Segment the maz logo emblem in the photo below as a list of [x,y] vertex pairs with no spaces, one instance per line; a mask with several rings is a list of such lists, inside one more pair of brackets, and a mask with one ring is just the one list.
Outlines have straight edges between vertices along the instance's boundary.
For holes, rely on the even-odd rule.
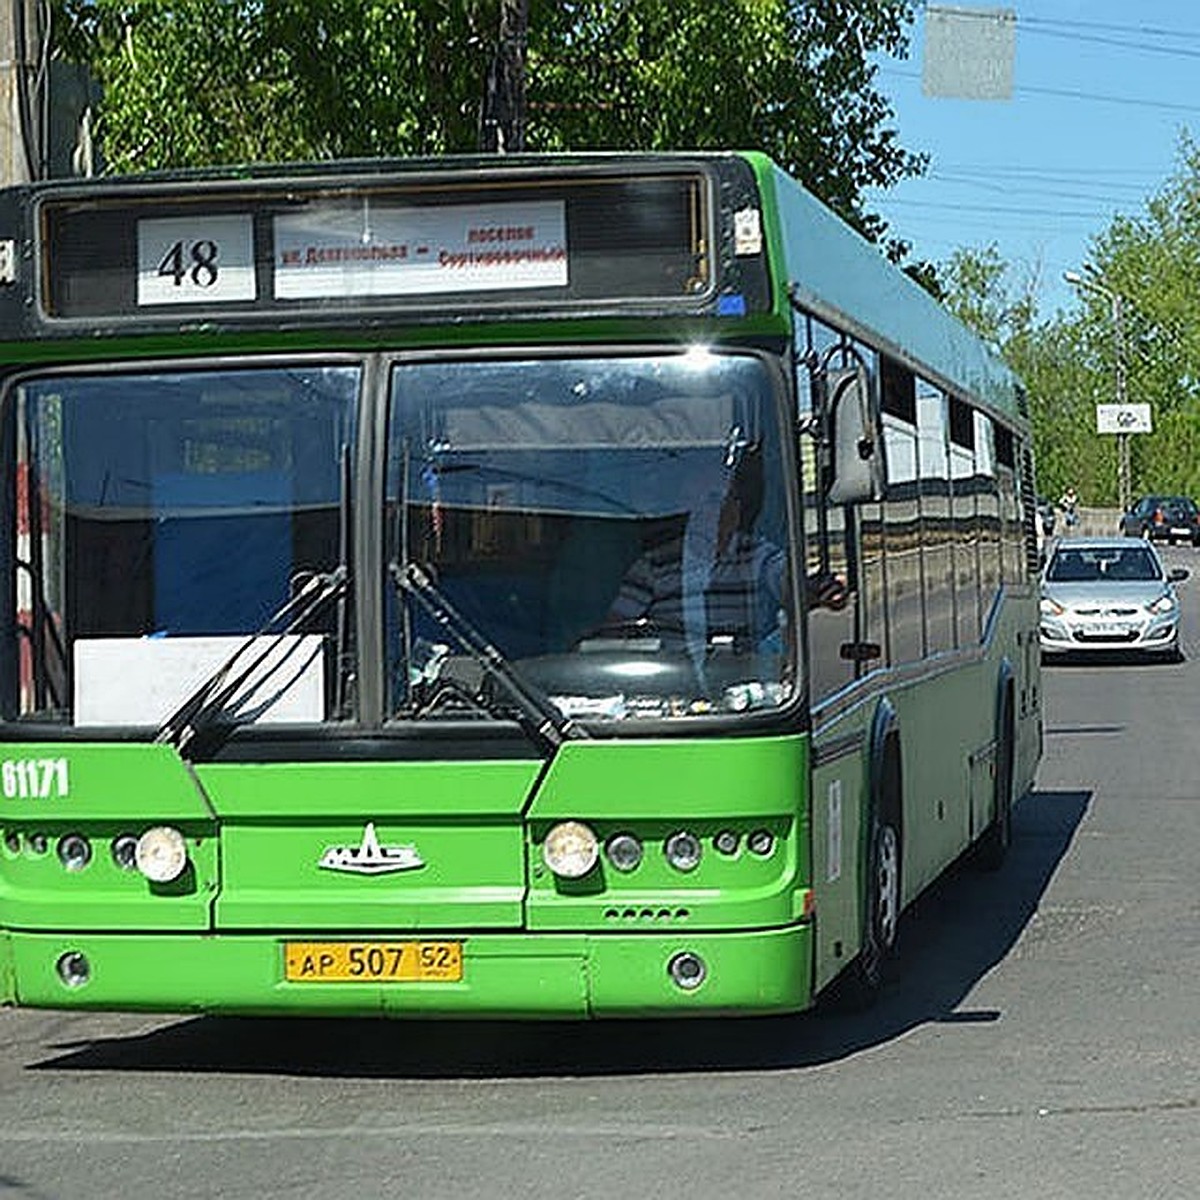
[[365,826],[360,846],[327,846],[318,863],[319,868],[348,873],[367,875],[379,875],[420,868],[426,865],[415,846],[409,845],[380,846],[373,821]]

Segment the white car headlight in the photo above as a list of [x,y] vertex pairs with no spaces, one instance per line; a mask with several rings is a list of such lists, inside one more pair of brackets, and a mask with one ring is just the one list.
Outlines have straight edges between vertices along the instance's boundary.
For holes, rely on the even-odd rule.
[[1157,615],[1164,615],[1173,612],[1177,607],[1177,601],[1175,597],[1168,593],[1160,597],[1148,606],[1149,611]]
[[1066,611],[1065,607],[1049,597],[1042,596],[1040,603],[1040,610],[1043,615],[1056,616],[1062,616]]

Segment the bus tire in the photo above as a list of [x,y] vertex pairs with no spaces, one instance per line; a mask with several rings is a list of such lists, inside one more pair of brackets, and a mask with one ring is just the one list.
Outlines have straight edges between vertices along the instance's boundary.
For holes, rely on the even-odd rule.
[[1010,682],[1004,687],[998,724],[998,735],[995,766],[993,819],[981,837],[977,849],[977,863],[984,871],[998,871],[1004,862],[1011,844],[1015,742],[1012,714],[1012,686]]
[[882,987],[886,963],[895,954],[900,913],[900,867],[901,855],[900,830],[890,816],[879,814],[872,819],[867,865],[866,910],[862,945],[856,966],[863,988],[872,996]]

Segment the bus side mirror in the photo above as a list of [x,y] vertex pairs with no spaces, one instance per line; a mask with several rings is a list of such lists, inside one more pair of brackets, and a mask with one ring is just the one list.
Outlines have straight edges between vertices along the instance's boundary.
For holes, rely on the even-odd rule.
[[881,428],[876,416],[868,372],[861,364],[851,369],[830,371],[826,383],[828,402],[828,428],[830,432],[830,452],[827,497],[830,503],[842,505],[883,499],[885,471]]

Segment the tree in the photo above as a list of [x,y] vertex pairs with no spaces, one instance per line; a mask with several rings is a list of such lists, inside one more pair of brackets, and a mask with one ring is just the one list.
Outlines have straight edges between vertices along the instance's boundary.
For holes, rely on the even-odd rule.
[[541,33],[530,49],[530,143],[542,149],[621,148],[637,149],[750,148],[766,151],[852,224],[876,240],[884,234],[883,222],[863,210],[860,192],[867,186],[885,187],[922,169],[925,161],[900,147],[887,102],[873,87],[872,53],[905,55],[904,23],[912,17],[911,4],[889,0],[579,0],[536,4],[530,30]]
[[[103,160],[111,172],[253,161],[468,152],[478,145],[481,96],[500,26],[500,0],[55,0],[58,52],[89,64],[104,90],[98,132]],[[886,227],[861,201],[864,187],[883,187],[923,169],[924,160],[900,146],[887,102],[874,88],[874,54],[905,55],[904,28],[914,13],[911,0],[531,0],[526,65],[526,145],[532,150],[745,148],[765,150],[868,236],[882,240]]]
[[433,154],[471,148],[476,137],[478,92],[485,74],[495,3],[467,0],[400,4],[350,0],[61,0],[56,40],[63,55],[86,61],[104,89],[97,132],[105,167],[112,173],[255,161],[289,161],[391,154]]
[[1003,261],[995,242],[980,249],[964,248],[957,249],[938,273],[945,306],[987,341],[1000,350],[1028,332],[1034,323],[1037,310],[1037,276],[1033,273],[1016,293],[1009,281],[1010,267]]
[[1040,490],[1055,496],[1070,484],[1090,503],[1106,502],[1115,490],[1115,461],[1111,444],[1096,446],[1094,387],[1097,377],[1085,353],[1088,331],[1082,322],[1063,317],[1039,323],[1037,312],[1037,270],[1015,284],[994,242],[981,249],[959,248],[939,271],[947,307],[997,350],[1024,382],[1028,395]]
[[[1151,403],[1155,432],[1131,438],[1133,491],[1200,492],[1200,334],[1200,151],[1186,134],[1180,141],[1177,170],[1147,202],[1143,214],[1117,216],[1093,242],[1092,263],[1096,278],[1121,296],[1128,401]],[[1110,300],[1097,290],[1082,291],[1080,358],[1092,368],[1094,400],[1111,402],[1116,368],[1117,340]]]

